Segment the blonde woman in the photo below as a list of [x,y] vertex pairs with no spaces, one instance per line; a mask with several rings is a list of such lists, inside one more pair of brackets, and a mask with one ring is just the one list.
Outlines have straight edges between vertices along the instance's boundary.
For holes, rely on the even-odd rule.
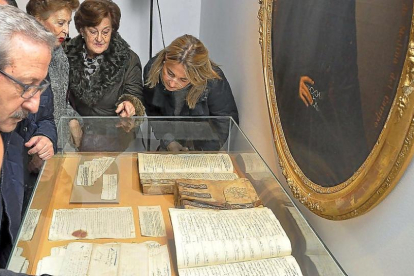
[[[231,116],[238,124],[238,110],[229,84],[222,71],[215,63],[210,60],[207,49],[200,40],[190,35],[184,35],[174,40],[171,44],[161,51],[147,63],[144,69],[144,103],[147,115],[152,116]],[[205,150],[218,150],[227,139],[228,129],[228,121],[220,120],[215,129],[220,139],[216,145],[205,142],[196,144],[192,141],[176,141],[173,133],[165,133],[161,139],[161,149],[174,150],[186,150],[190,149]]]

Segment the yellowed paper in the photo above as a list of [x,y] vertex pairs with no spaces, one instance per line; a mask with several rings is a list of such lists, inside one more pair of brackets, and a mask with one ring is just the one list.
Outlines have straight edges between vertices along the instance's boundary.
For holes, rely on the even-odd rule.
[[225,181],[205,180],[198,180],[180,179],[176,181],[175,200],[175,207],[193,208],[226,209],[236,209],[251,208],[261,206],[262,204],[253,186],[249,180],[245,178],[237,178],[239,179]]
[[114,200],[117,198],[118,184],[117,178],[117,174],[104,174],[103,177],[103,183],[102,190],[101,199],[106,200]]
[[51,225],[49,232],[49,240],[63,240],[86,239],[109,238],[135,238],[135,230],[133,214],[131,207],[113,207],[111,208],[87,208],[65,209],[60,209],[54,210]]
[[19,240],[24,241],[30,241],[32,238],[38,222],[42,210],[34,209],[29,209],[26,215],[20,234]]
[[80,186],[90,186],[94,185],[95,181],[106,171],[115,159],[116,158],[110,157],[103,157],[101,158],[94,159],[90,161],[85,161],[84,163],[79,165],[78,170],[76,181],[76,184]]
[[71,276],[75,275],[80,276],[85,276],[87,275],[93,244],[89,243],[75,242],[68,244],[64,259],[61,266],[60,271],[58,275],[65,276]]
[[15,251],[13,253],[8,265],[8,269],[14,272],[19,273],[24,273],[27,269],[28,265],[28,261],[25,257],[21,256],[22,252],[23,252],[23,248],[19,247],[16,247]]
[[233,173],[188,173],[184,172],[182,173],[140,173],[140,179],[145,180],[151,180],[174,179],[196,179],[217,180],[233,180],[238,178],[237,174]]
[[290,241],[277,219],[270,209],[266,208],[258,208],[214,211],[210,210],[188,209],[176,209],[170,208],[169,210],[174,232],[175,243],[177,255],[178,268],[206,266],[217,264],[231,263],[275,257],[286,256],[291,254],[291,246]]
[[259,260],[249,261],[237,263],[191,268],[179,269],[179,276],[219,276],[238,275],[261,276],[302,276],[302,273],[298,264],[294,257],[290,256],[285,256],[287,257],[274,258]]
[[116,276],[133,276],[137,275],[166,276],[171,276],[170,262],[167,245],[162,245],[156,242],[151,241],[142,243],[113,243],[99,244],[75,242],[70,243],[66,246],[53,248],[51,250],[51,256],[48,256],[39,261],[37,267],[36,275],[47,274],[59,276],[61,275]]
[[118,276],[146,275],[148,275],[149,271],[149,254],[147,246],[143,243],[136,244],[134,243],[129,244],[127,243],[121,243],[121,254],[120,263],[118,271]]
[[168,249],[167,245],[161,245],[157,243],[153,242],[154,243],[148,243],[146,244],[148,248],[149,252],[149,276],[170,276],[171,274],[170,261]]
[[139,171],[141,173],[207,173],[211,173],[224,172],[233,173],[233,165],[229,155],[225,154],[152,154],[138,153]]
[[117,275],[118,267],[121,256],[120,255],[120,244],[94,244],[92,250],[91,257],[88,270],[88,276],[112,276]]
[[165,225],[162,213],[161,206],[138,206],[141,235],[143,236],[156,237],[166,237],[166,232]]

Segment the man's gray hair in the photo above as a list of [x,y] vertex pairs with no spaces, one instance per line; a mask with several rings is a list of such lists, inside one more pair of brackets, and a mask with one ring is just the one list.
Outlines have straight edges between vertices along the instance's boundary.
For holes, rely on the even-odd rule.
[[11,57],[9,55],[13,47],[10,42],[14,35],[19,34],[25,36],[34,42],[42,43],[49,47],[52,53],[56,40],[55,36],[44,28],[41,24],[37,22],[35,18],[27,14],[19,9],[9,5],[0,5],[0,69],[4,69],[5,66],[10,65],[11,61]]

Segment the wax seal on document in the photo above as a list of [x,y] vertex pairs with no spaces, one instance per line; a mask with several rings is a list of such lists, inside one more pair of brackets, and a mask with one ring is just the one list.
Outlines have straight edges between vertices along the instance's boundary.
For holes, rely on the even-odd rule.
[[83,238],[87,237],[87,232],[83,230],[79,229],[81,230],[77,230],[72,233],[72,237],[73,236],[77,238]]

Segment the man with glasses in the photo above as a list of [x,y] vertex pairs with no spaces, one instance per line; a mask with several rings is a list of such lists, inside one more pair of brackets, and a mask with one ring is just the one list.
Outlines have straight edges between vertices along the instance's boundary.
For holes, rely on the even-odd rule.
[[21,154],[14,154],[14,150],[18,147],[22,148],[23,144],[19,145],[11,138],[18,123],[26,118],[30,112],[35,114],[38,110],[41,93],[48,87],[49,83],[45,80],[51,58],[51,54],[55,41],[55,36],[47,31],[33,18],[15,7],[0,5],[0,127],[0,132],[4,142],[4,161],[1,178],[0,187],[0,268],[5,268],[13,243],[16,239],[21,220],[21,212],[23,196],[23,186],[17,185],[16,180],[22,177],[22,159]]

